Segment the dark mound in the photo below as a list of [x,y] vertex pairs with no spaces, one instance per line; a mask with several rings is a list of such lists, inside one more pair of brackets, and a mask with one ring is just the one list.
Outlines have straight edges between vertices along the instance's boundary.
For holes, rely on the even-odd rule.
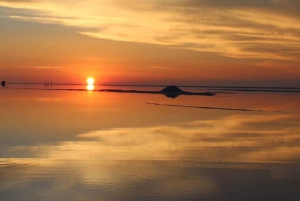
[[167,97],[170,98],[176,98],[184,92],[185,91],[183,91],[178,87],[174,85],[170,86],[165,87],[163,90],[160,91]]
[[173,92],[169,93],[171,92],[167,92],[163,94],[168,98],[170,98],[174,99],[178,97],[178,96],[182,94],[175,92]]
[[4,87],[6,84],[5,80],[4,82],[3,80],[1,83],[1,87],[2,85]]
[[162,92],[170,92],[177,93],[175,92],[179,93],[183,92],[179,87],[172,85],[173,86],[168,86],[163,89]]

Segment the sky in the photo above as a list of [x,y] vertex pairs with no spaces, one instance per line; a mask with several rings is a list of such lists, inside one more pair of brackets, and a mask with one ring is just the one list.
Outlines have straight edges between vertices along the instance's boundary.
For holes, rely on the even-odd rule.
[[268,86],[287,86],[300,87],[300,0],[154,0],[148,1],[126,0],[85,0],[81,1],[69,0],[0,0],[0,79],[9,82],[31,82],[82,83],[90,76],[94,77],[97,84],[158,84],[201,85]]

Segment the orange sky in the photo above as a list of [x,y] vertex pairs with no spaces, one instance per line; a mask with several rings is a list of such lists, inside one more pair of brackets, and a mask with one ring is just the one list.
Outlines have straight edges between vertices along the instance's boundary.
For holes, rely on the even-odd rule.
[[89,75],[95,77],[97,83],[110,84],[162,84],[229,85],[300,86],[300,24],[300,17],[298,12],[300,5],[297,0],[247,0],[239,2],[228,0],[199,1],[195,0],[157,0],[153,1],[119,0],[88,0],[81,2],[70,0],[63,1],[55,0],[20,0],[14,1],[0,0],[0,79],[9,82],[41,82],[50,81],[54,82],[83,83]]

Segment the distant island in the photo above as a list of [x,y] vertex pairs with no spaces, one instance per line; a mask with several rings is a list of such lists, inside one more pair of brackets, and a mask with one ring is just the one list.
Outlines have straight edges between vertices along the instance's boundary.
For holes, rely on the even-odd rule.
[[[132,90],[112,89],[105,89],[93,90],[91,91],[98,92],[105,92],[124,93],[130,93],[149,94],[162,94],[169,98],[176,98],[181,95],[198,96],[212,96],[216,95],[216,93],[206,92],[194,92],[184,91],[177,86],[173,85],[169,86],[167,86],[161,90],[159,91],[136,90]],[[87,91],[87,89],[80,89],[62,88],[23,88],[21,89],[41,90],[48,90],[67,91]],[[6,86],[6,82],[2,80],[1,84],[3,87]]]
[[178,87],[174,85],[170,86],[165,87],[162,91],[161,89],[161,91],[164,95],[170,98],[175,98],[179,96],[180,95],[195,95],[208,96],[212,96],[216,95],[215,93],[207,92],[197,93],[184,91],[182,90]]
[[162,94],[169,98],[176,98],[181,95],[185,95],[204,96],[212,96],[216,95],[215,93],[207,92],[198,92],[200,93],[184,91],[182,90],[178,87],[174,85],[172,85],[166,87],[160,91],[151,91],[133,90],[127,90],[111,89],[107,89],[95,90],[96,91],[105,92],[109,92],[128,93],[134,93],[153,94]]

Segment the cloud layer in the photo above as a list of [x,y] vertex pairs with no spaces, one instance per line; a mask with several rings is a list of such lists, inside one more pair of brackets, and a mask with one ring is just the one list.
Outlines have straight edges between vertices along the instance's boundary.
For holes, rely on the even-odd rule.
[[225,0],[158,0],[150,1],[122,0],[88,0],[81,2],[69,0],[65,1],[53,0],[19,1],[5,1],[1,0],[0,6],[18,9],[18,15],[11,15],[7,17],[18,20],[78,27],[78,32],[87,36],[110,40],[152,44],[168,46],[175,48],[187,49],[205,52],[210,52],[225,56],[236,58],[246,58],[280,60],[298,60],[300,53],[300,20],[298,11],[300,7],[299,1],[293,0],[247,0],[241,1]]

